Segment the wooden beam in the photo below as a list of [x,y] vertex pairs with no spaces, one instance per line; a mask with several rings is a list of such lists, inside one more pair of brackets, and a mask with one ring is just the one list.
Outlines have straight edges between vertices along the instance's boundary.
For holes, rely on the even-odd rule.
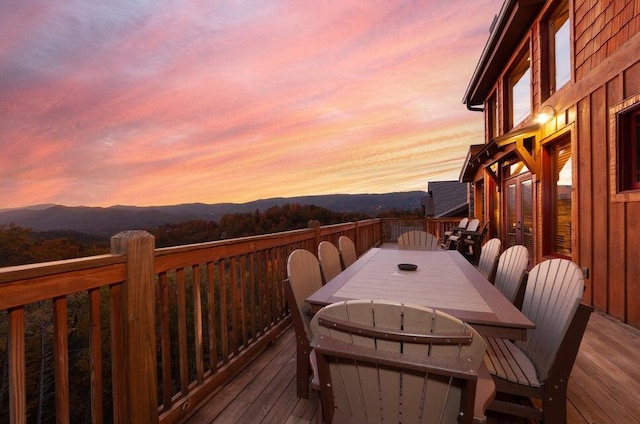
[[521,159],[531,172],[531,173],[536,175],[540,175],[540,166],[530,154],[526,148],[524,147],[523,138],[518,138],[516,141],[516,147],[515,151],[519,158]]
[[485,173],[493,180],[495,184],[499,186],[499,178],[488,165],[484,169]]

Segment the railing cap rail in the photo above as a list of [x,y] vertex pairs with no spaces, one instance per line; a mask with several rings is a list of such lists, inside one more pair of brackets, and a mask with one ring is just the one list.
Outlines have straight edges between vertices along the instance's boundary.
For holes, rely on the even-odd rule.
[[105,254],[101,255],[63,260],[29,264],[0,268],[0,284],[16,281],[23,280],[75,271],[122,263],[126,262],[126,257],[122,255]]

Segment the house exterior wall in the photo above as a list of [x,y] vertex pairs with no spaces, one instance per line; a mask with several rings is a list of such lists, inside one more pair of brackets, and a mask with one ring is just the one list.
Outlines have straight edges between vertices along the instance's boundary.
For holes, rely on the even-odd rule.
[[[535,114],[548,104],[556,110],[556,116],[537,130],[531,153],[541,170],[534,177],[534,263],[547,259],[542,235],[550,229],[544,209],[546,192],[544,148],[562,136],[570,136],[573,166],[572,211],[572,260],[588,271],[584,302],[640,329],[640,236],[640,196],[620,198],[614,196],[612,155],[610,138],[615,137],[611,126],[612,108],[624,101],[640,94],[640,0],[569,0],[572,48],[572,77],[569,83],[548,97],[543,94],[544,83],[542,79],[546,66],[542,51],[544,41],[541,30],[549,14],[559,2],[548,0],[540,9],[532,24],[497,78],[485,101],[485,142],[490,143],[488,101],[494,95],[498,105],[498,135],[508,133],[505,116],[509,111],[505,91],[505,80],[521,49],[529,49],[531,57],[532,115],[515,129],[532,125]],[[501,208],[500,182],[479,168],[474,178],[476,188],[483,191],[485,198],[484,216],[493,216],[493,208]],[[509,145],[489,159],[487,164],[511,153]],[[499,226],[494,230],[503,238],[504,229]]]

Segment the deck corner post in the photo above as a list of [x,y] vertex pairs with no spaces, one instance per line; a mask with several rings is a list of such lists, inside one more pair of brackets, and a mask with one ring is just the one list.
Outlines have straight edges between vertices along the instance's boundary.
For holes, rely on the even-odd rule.
[[114,408],[114,422],[147,423],[158,423],[156,344],[155,329],[155,286],[154,281],[155,237],[146,231],[134,230],[119,233],[111,237],[111,254],[127,255],[125,275],[127,277],[119,289],[119,295],[111,300],[116,312],[112,318],[112,364]]

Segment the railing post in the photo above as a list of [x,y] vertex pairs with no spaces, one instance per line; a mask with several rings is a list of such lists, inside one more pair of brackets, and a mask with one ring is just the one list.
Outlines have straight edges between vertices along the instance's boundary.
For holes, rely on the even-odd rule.
[[308,222],[308,228],[313,228],[314,230],[315,246],[315,252],[313,252],[317,257],[317,247],[322,240],[321,239],[321,223],[317,220],[311,220],[309,221]]
[[111,238],[111,253],[118,255],[122,254],[127,255],[126,270],[126,280],[112,294],[112,368],[114,399],[114,421],[122,423],[158,423],[157,386],[157,374],[154,309],[155,311],[154,275],[155,241],[154,236],[144,231],[135,230],[118,233]]
[[361,255],[360,254],[360,252],[359,245],[361,244],[360,242],[359,225],[359,221],[355,221],[355,231],[354,243],[357,256]]

